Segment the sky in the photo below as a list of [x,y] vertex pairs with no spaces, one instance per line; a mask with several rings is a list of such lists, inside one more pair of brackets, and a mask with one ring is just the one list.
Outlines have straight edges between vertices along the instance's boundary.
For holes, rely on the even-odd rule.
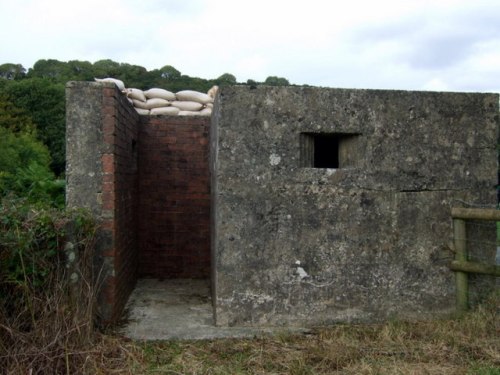
[[94,61],[105,59],[142,66],[151,71],[169,64],[188,76],[213,79],[227,72],[235,75],[239,83],[251,79],[262,82],[269,76],[285,77],[291,83],[326,87],[480,92],[500,92],[500,0],[286,0],[254,0],[250,1],[222,0],[0,0],[0,63],[19,63],[28,69],[39,59],[76,60]]

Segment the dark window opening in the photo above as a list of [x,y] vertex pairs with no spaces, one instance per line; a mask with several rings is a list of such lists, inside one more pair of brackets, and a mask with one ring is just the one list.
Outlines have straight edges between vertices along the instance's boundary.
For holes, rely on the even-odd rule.
[[339,149],[339,141],[338,137],[332,136],[314,136],[314,168],[339,168],[339,157],[338,153]]
[[333,133],[300,133],[300,158],[302,167],[317,168],[343,168],[357,166],[360,160],[359,139],[359,134]]

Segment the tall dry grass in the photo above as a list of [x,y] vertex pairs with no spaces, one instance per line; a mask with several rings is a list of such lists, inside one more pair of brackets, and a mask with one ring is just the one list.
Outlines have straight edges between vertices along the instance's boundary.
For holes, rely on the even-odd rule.
[[94,324],[96,293],[95,276],[91,267],[94,226],[90,217],[81,212],[65,212],[44,208],[37,208],[20,201],[3,201],[0,211],[0,374],[89,374],[106,373],[112,369],[127,369],[126,350],[121,350],[121,343],[96,331]]

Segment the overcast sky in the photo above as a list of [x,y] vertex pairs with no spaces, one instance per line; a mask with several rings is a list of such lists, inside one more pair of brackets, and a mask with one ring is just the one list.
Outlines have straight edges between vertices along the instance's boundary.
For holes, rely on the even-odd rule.
[[170,64],[185,74],[208,79],[232,72],[240,83],[250,79],[262,81],[269,76],[286,77],[291,83],[332,87],[459,91],[500,92],[500,0],[313,0],[289,1],[257,0],[248,1],[222,0],[0,0],[0,63],[19,63],[29,69],[38,59],[79,60],[95,61],[105,59],[140,65],[150,70]]

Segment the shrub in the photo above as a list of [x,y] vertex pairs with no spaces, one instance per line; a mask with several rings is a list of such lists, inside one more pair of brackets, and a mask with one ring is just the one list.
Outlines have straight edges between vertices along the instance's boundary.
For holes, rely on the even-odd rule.
[[27,200],[9,196],[2,199],[0,206],[0,367],[8,373],[63,373],[81,365],[86,357],[80,355],[81,349],[92,344],[93,330],[94,291],[90,252],[94,229],[93,221],[85,211],[65,211],[52,208],[41,208],[31,205]]
[[56,179],[53,173],[50,169],[50,156],[48,150],[41,142],[37,141],[34,135],[30,132],[21,132],[15,133],[8,129],[0,127],[0,196],[5,196],[9,194],[27,198],[29,202],[47,206],[60,207],[64,207],[64,181]]

